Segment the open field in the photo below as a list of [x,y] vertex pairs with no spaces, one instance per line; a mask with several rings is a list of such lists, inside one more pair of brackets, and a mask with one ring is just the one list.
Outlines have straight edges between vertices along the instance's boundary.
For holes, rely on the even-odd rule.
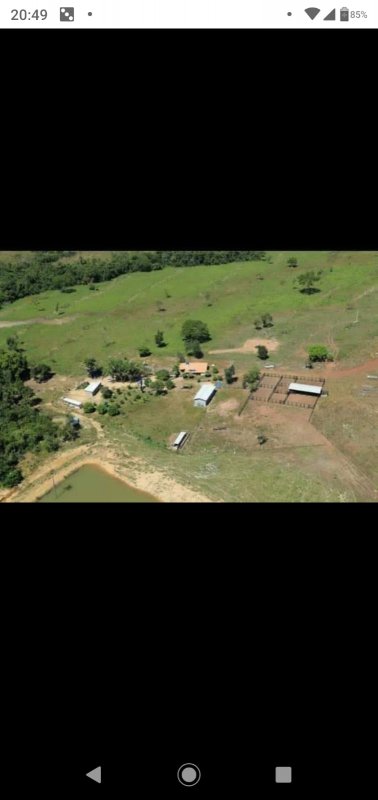
[[[57,374],[51,381],[35,389],[47,407],[63,414],[60,397],[75,389],[84,376],[83,360],[90,355],[105,365],[110,356],[137,358],[139,346],[148,345],[153,353],[146,361],[154,366],[171,367],[184,350],[180,334],[184,319],[200,319],[207,323],[212,339],[203,346],[205,358],[221,371],[233,362],[238,381],[221,389],[206,410],[193,407],[193,397],[199,386],[195,379],[185,389],[181,378],[167,396],[138,399],[122,387],[122,413],[117,417],[98,417],[84,422],[98,440],[117,452],[120,463],[140,458],[154,472],[214,501],[369,502],[378,500],[378,392],[363,389],[370,373],[378,374],[378,253],[268,253],[268,261],[165,269],[157,272],[128,274],[97,286],[96,292],[79,285],[73,294],[52,291],[20,300],[0,310],[0,347],[17,332],[30,360],[48,362]],[[248,392],[242,389],[240,377],[253,366],[266,367],[271,361],[280,372],[303,374],[309,345],[325,343],[334,354],[335,363],[314,367],[309,378],[325,377],[328,396],[320,399],[314,410],[250,402],[239,416],[238,412]],[[309,268],[323,271],[315,293],[307,296],[292,286],[295,276]],[[167,445],[183,429],[192,433],[181,453],[175,455]],[[271,359],[263,363],[256,358],[255,341],[273,343]],[[265,312],[273,315],[274,326],[256,331],[253,320]],[[158,350],[154,343],[156,330],[163,330],[167,346]],[[286,265],[288,256],[297,256],[299,267],[293,270]],[[261,448],[256,437],[261,430],[268,438]]]

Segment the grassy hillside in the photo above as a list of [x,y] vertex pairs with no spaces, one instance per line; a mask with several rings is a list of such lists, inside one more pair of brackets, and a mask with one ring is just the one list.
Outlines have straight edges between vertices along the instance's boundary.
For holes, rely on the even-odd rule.
[[[22,321],[30,323],[17,329],[31,358],[49,360],[56,370],[65,374],[79,374],[80,365],[86,356],[93,355],[101,361],[116,355],[136,356],[139,345],[148,344],[155,355],[175,357],[183,349],[180,333],[183,320],[187,318],[200,318],[208,324],[212,337],[207,349],[236,347],[255,334],[253,323],[255,316],[266,311],[273,314],[275,326],[269,331],[282,342],[276,358],[285,364],[301,362],[308,344],[325,340],[342,352],[342,357],[350,361],[370,351],[369,342],[378,332],[378,321],[374,311],[377,296],[373,293],[358,297],[378,283],[378,256],[373,253],[296,253],[300,266],[293,270],[286,266],[288,253],[272,253],[272,263],[250,262],[187,269],[169,268],[157,273],[137,273],[123,276],[98,286],[98,291],[92,291],[86,286],[79,286],[73,294],[52,291],[17,301],[0,311],[0,345],[9,334],[9,329],[1,327],[1,323]],[[323,274],[318,293],[307,296],[292,287],[295,275],[310,268],[321,269]],[[155,350],[154,335],[158,328],[164,330],[167,346],[163,352]],[[352,325],[358,307],[360,311],[359,325]],[[246,356],[237,358],[244,364]]]

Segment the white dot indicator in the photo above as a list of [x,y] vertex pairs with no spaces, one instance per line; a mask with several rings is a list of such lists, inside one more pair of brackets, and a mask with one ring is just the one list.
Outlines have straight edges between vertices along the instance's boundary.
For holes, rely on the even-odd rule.
[[185,786],[192,786],[197,785],[201,777],[200,769],[194,764],[190,763],[186,763],[180,767],[177,773],[177,776],[180,783]]
[[73,16],[69,16],[69,20],[72,21],[73,21],[74,17]]

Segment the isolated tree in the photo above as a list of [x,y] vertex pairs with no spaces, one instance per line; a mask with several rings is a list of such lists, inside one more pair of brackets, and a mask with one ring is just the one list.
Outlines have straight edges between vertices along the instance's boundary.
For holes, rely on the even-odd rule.
[[249,387],[250,391],[254,391],[257,387],[260,377],[260,370],[256,367],[254,367],[249,370],[249,372],[244,375],[243,380],[243,388]]
[[263,327],[271,327],[273,324],[273,318],[271,314],[267,313],[266,313],[262,315],[261,320],[262,318]]
[[212,306],[211,297],[211,296],[210,292],[205,292],[205,294],[204,296],[208,307]]
[[200,343],[210,340],[210,334],[207,325],[203,322],[199,320],[186,320],[183,325],[181,332],[182,338],[185,342],[189,341],[192,342],[196,341]]
[[298,266],[298,262],[297,258],[293,257],[292,257],[287,260],[288,267],[296,268]]
[[176,364],[175,364],[172,369],[172,373],[173,377],[178,378],[180,374],[179,366]]
[[86,368],[87,373],[89,377],[93,378],[97,377],[102,374],[102,369],[95,359],[93,358],[87,358],[84,363]]
[[309,271],[298,276],[297,281],[302,288],[299,290],[303,293],[309,294],[313,294],[316,290],[314,284],[320,280],[322,274],[321,271],[316,272],[314,271]]
[[327,347],[322,345],[314,345],[309,347],[308,351],[309,357],[310,362],[320,361],[320,362],[328,360],[329,355]]
[[105,415],[108,411],[109,407],[108,403],[104,402],[97,405],[97,410],[100,415]]
[[263,434],[261,433],[257,435],[257,439],[260,446],[264,444],[267,440],[267,437]]
[[258,347],[257,345],[257,352],[258,358],[262,359],[260,360],[265,360],[269,357],[269,353],[267,348],[263,345],[259,345]]
[[151,355],[151,353],[150,349],[146,346],[143,346],[139,348],[139,353],[140,357],[147,357]]
[[187,341],[186,339],[186,344],[187,354],[193,356],[197,358],[202,358],[203,356],[203,352],[201,348],[200,342],[197,340],[192,340],[188,339]]
[[227,384],[232,384],[234,379],[234,369],[233,367],[229,367],[224,370],[225,378]]
[[137,380],[140,378],[143,372],[143,365],[140,365],[135,362],[124,359],[110,359],[108,369],[109,373],[114,380],[122,382]]
[[52,372],[50,366],[44,363],[40,363],[31,367],[31,375],[39,384],[50,379],[52,375]]
[[158,330],[154,337],[156,345],[160,348],[165,346],[164,335],[163,331],[159,330]]
[[254,321],[254,325],[257,330],[260,330],[262,327],[262,320],[260,317],[256,317]]
[[165,383],[166,388],[170,390],[176,387],[174,383],[171,379],[172,378],[168,378],[168,379]]
[[113,392],[110,388],[106,387],[101,387],[100,391],[104,399],[109,399],[113,396]]
[[158,301],[156,302],[157,310],[160,312],[164,312],[166,310],[163,302],[162,301]]

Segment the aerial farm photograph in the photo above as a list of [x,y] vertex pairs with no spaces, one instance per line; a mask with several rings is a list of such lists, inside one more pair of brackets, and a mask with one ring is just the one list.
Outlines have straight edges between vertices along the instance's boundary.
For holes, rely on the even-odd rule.
[[77,251],[0,251],[0,503],[167,503],[378,502],[378,252],[347,251]]

